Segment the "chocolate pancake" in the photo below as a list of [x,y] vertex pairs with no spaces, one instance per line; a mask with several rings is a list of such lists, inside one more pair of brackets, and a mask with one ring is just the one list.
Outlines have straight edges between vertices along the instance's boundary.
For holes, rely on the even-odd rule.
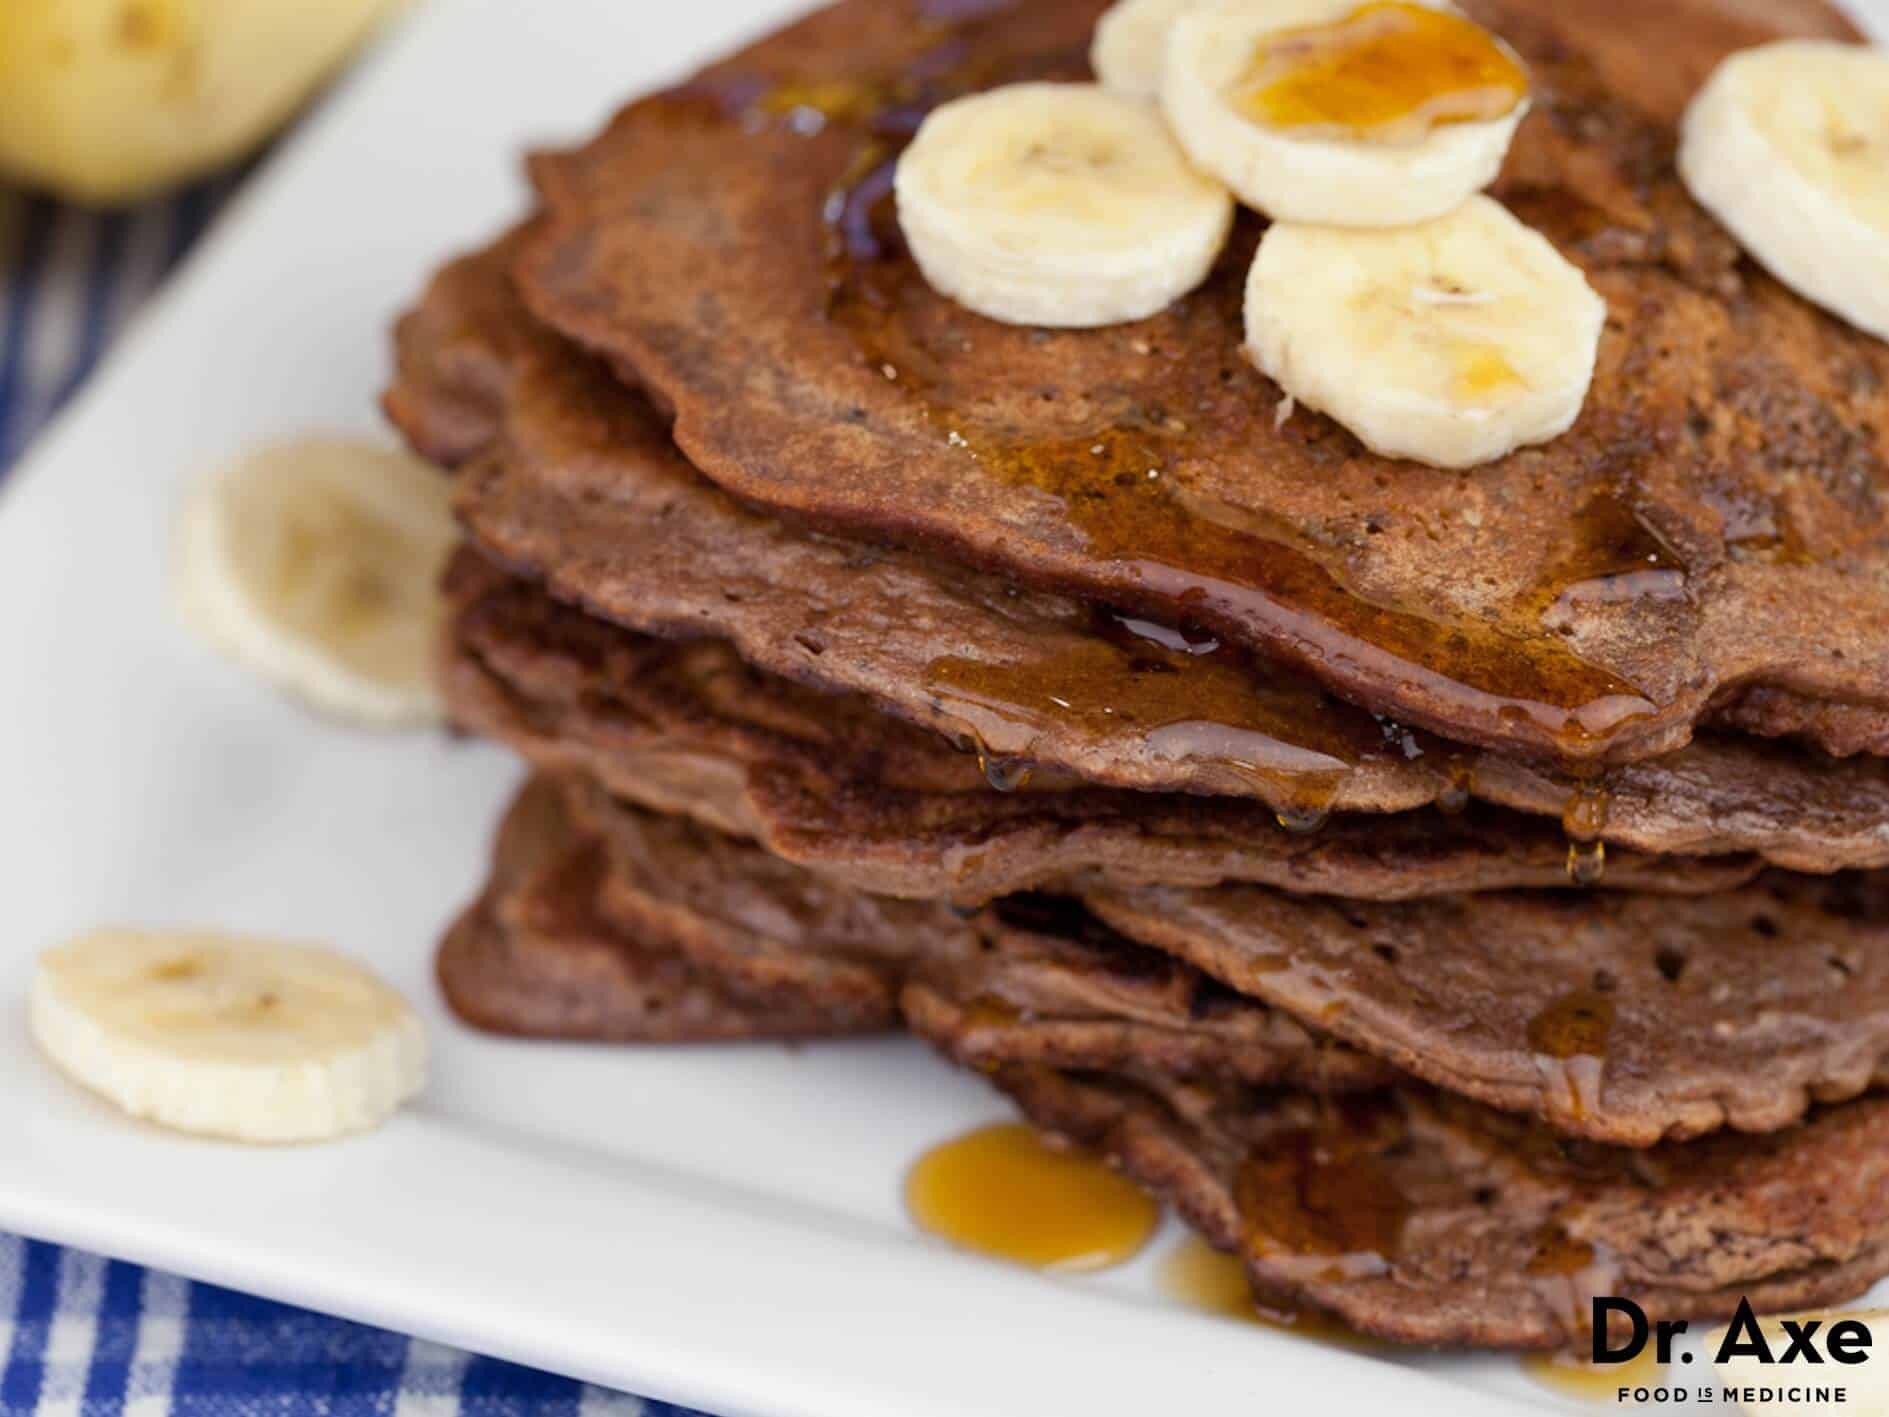
[[[1431,809],[1388,817],[1334,817],[1315,833],[1289,831],[1266,808],[1249,802],[1090,789],[995,792],[967,759],[933,735],[878,713],[862,698],[821,693],[751,670],[721,640],[668,641],[631,634],[570,609],[464,553],[448,578],[457,607],[442,681],[457,724],[505,742],[544,771],[585,774],[617,796],[656,811],[686,814],[721,832],[756,839],[775,854],[859,891],[971,905],[1023,890],[1255,881],[1295,891],[1379,899],[1568,884],[1569,850],[1558,823],[1475,804],[1451,816]],[[1723,890],[1747,880],[1761,868],[1753,857],[1661,857],[1625,850],[1610,853],[1600,883],[1610,888],[1686,894]]]
[[[1834,1302],[1864,1291],[1889,1265],[1889,1103],[1878,1097],[1818,1110],[1808,1120],[1763,1138],[1732,1135],[1639,1151],[1580,1141],[1405,1080],[1369,1095],[1344,1049],[1320,1053],[1327,1065],[1284,1092],[1249,1074],[1275,1048],[1280,1059],[1304,1059],[1304,1045],[1241,997],[1206,990],[1184,967],[1153,965],[1106,934],[1088,944],[1075,996],[1059,969],[1038,962],[1080,947],[1007,936],[947,965],[922,964],[903,996],[909,1026],[958,1062],[990,1075],[1038,1124],[1104,1150],[1222,1249],[1242,1254],[1259,1300],[1324,1307],[1359,1329],[1399,1342],[1550,1348],[1580,1339],[1594,1294],[1631,1296],[1657,1318],[1722,1315],[1747,1294],[1762,1310]],[[1160,1026],[1182,1009],[1204,1020],[1174,1045]],[[1052,915],[1059,939],[1094,937],[1062,909]],[[1252,1055],[1243,1040],[1258,1031],[1270,1047]],[[1125,1026],[1113,1034],[1101,1022],[1113,1013]]]
[[888,539],[1157,620],[1187,620],[1238,646],[1296,665],[1356,704],[1457,740],[1544,759],[1633,760],[1673,750],[1715,709],[1758,690],[1777,708],[1744,716],[1751,728],[1788,727],[1832,748],[1881,746],[1889,714],[1888,348],[1802,302],[1759,271],[1685,194],[1671,164],[1677,80],[1701,74],[1733,47],[1793,33],[1852,35],[1835,10],[1810,4],[1565,5],[1557,0],[1484,0],[1467,6],[1529,60],[1538,97],[1496,193],[1585,270],[1612,310],[1587,411],[1562,439],[1461,474],[1376,458],[1330,421],[1304,412],[1276,423],[1281,392],[1241,358],[1241,287],[1259,227],[1247,220],[1205,287],[1148,322],[1097,331],[1051,332],[992,324],[931,291],[901,251],[886,195],[889,162],[927,104],[1022,77],[1084,77],[1090,31],[1106,0],[1017,0],[967,9],[925,0],[844,0],[667,92],[630,106],[589,146],[535,165],[550,217],[520,269],[532,308],[673,409],[675,441],[706,475],[743,498],[851,536]]
[[1127,939],[1066,898],[1017,897],[979,914],[979,948],[919,960],[901,992],[900,1004],[910,1027],[923,1038],[949,1038],[956,1059],[985,1072],[1005,1066],[1044,1066],[1067,1070],[1150,1069],[1169,1076],[1284,1086],[1316,1093],[1345,1093],[1386,1087],[1400,1076],[1389,1065],[1303,1025],[1291,1016],[1233,992],[1191,966]]
[[1643,1152],[1570,1142],[1485,1108],[1412,1086],[1354,1102],[1233,1086],[1208,1086],[1125,1070],[1075,1073],[1020,1065],[990,1074],[1039,1126],[1099,1149],[1150,1190],[1168,1201],[1215,1247],[1240,1255],[1260,1302],[1322,1308],[1362,1332],[1409,1344],[1546,1349],[1585,1344],[1594,1294],[1632,1298],[1654,1319],[1727,1317],[1745,1297],[1762,1313],[1840,1304],[1889,1272],[1889,1100],[1874,1097],[1819,1111],[1797,1126],[1759,1138],[1732,1134]]
[[1760,1133],[1788,1125],[1815,1103],[1848,1098],[1889,1078],[1889,878],[1879,873],[1823,879],[1772,874],[1740,889],[1679,901],[1628,893],[1506,892],[1393,904],[1297,898],[1256,887],[1085,893],[1088,907],[1121,932],[1190,962],[1245,995],[1276,1006],[1419,1077],[1500,1108],[1533,1114],[1570,1133],[1634,1147],[1697,1136],[1723,1126]]
[[586,805],[593,791],[584,781],[540,777],[524,789],[500,830],[489,889],[441,952],[440,971],[450,1003],[467,1019],[503,1031],[615,1040],[673,1041],[740,1036],[828,1036],[889,1028],[897,1022],[896,991],[914,959],[949,959],[975,948],[977,929],[943,904],[883,899],[833,885],[758,848],[682,820],[614,804],[606,822]]
[[[1693,1137],[1724,1127],[1762,1132],[1790,1125],[1814,1103],[1842,1100],[1889,1079],[1889,876],[1809,878],[1772,873],[1754,885],[1682,901],[1633,893],[1491,892],[1393,904],[1290,895],[1263,887],[1087,889],[1082,900],[1100,926],[1064,901],[1053,930],[1065,964],[1086,938],[1094,955],[1115,931],[1145,947],[1098,957],[1137,978],[1207,979],[1283,1016],[1265,1023],[1274,1038],[1293,1026],[1500,1109],[1536,1115],[1564,1132],[1631,1147]],[[564,778],[553,810],[542,785],[528,793],[513,817],[554,823],[557,851],[534,863],[520,826],[506,827],[493,892],[501,920],[515,928],[525,901],[540,919],[588,918],[676,959],[737,1000],[811,1000],[854,1021],[889,1022],[898,985],[919,962],[933,980],[989,969],[989,919],[1017,921],[1014,901],[970,919],[933,902],[901,902],[860,892],[717,832],[630,807],[582,778]],[[1067,1013],[1008,987],[948,990],[1023,1012]],[[1211,996],[1199,982],[1143,988],[1144,1001]],[[1192,967],[1150,965],[1152,949]]]
[[[1577,784],[1493,755],[1477,754],[1388,726],[1287,673],[1157,631],[1105,618],[1064,597],[1024,592],[921,556],[814,536],[744,508],[696,475],[667,439],[649,406],[527,320],[510,293],[505,269],[518,237],[446,269],[400,328],[399,375],[387,405],[418,449],[444,462],[484,459],[463,477],[462,510],[482,548],[542,579],[552,593],[614,622],[665,635],[710,635],[728,640],[748,663],[779,678],[869,697],[875,707],[980,747],[999,782],[1016,778],[1019,762],[1037,763],[1039,785],[1064,772],[1104,785],[1257,797],[1297,821],[1331,810],[1397,812],[1470,794],[1526,812],[1559,816],[1583,805]],[[1645,852],[1708,855],[1761,852],[1778,865],[1810,871],[1889,863],[1889,768],[1717,735],[1660,760],[1613,770],[1599,785],[1606,840]],[[955,686],[936,681],[933,666],[977,665]]]
[[[1086,890],[1088,908],[1125,935],[1190,963],[1231,989],[1418,1077],[1505,1110],[1530,1113],[1569,1133],[1636,1147],[1725,1128],[1763,1132],[1790,1124],[1814,1103],[1842,1100],[1889,1079],[1889,888],[1880,877],[1802,878],[1775,874],[1752,886],[1680,902],[1641,895],[1495,892],[1393,904],[1290,895],[1264,888]],[[787,940],[777,927],[758,944],[684,951],[693,961],[738,978],[745,962],[764,979],[820,984],[836,969],[828,957],[848,933],[832,923],[859,916],[855,945],[884,937],[900,906],[823,882],[758,850],[652,818],[583,783],[571,786],[568,809],[604,851],[604,900],[627,889],[683,891],[687,919],[753,921],[764,898],[773,917],[805,917],[809,900],[822,900],[822,930]],[[910,943],[872,978],[894,978],[911,959],[959,960],[964,940],[939,908],[911,906]],[[660,859],[661,886],[636,885],[651,874],[652,831],[670,848]]]
[[865,990],[831,978],[827,988],[757,988],[753,979],[729,980],[689,960],[683,949],[702,934],[656,916],[631,923],[610,917],[599,897],[604,871],[603,855],[569,823],[558,786],[540,778],[522,792],[505,819],[496,843],[492,878],[485,892],[455,923],[441,945],[435,967],[445,998],[457,1015],[476,1027],[501,1033],[580,1040],[663,1043],[837,1036],[883,1028],[891,1022],[889,987],[875,978]]
[[965,1046],[992,1060],[1096,1066],[1139,1059],[1175,1070],[1338,1092],[1380,1086],[1395,1077],[1389,1066],[1226,989],[1197,970],[1114,933],[1073,902],[1025,899],[971,915],[884,901],[832,887],[754,848],[619,806],[605,824],[577,805],[590,789],[569,779],[539,777],[524,787],[501,826],[488,889],[452,928],[441,948],[437,969],[449,1003],[464,1020],[492,1031],[580,1040],[666,1042],[842,1036],[896,1024],[899,989],[909,973],[920,968],[939,999],[973,999],[984,1011]]

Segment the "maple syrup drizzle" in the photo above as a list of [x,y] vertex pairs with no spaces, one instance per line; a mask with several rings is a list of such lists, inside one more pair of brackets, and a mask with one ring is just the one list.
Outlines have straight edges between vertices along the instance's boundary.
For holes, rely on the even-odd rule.
[[1699,487],[1701,498],[1721,518],[1721,533],[1731,560],[1790,565],[1811,565],[1822,559],[1808,544],[1799,525],[1782,500],[1758,492],[1727,479],[1719,480],[1706,476]]
[[1457,349],[1455,359],[1455,393],[1465,401],[1491,402],[1502,396],[1523,391],[1527,386],[1521,374],[1499,350],[1492,346],[1468,345]]
[[1052,1145],[1034,1129],[1022,1124],[995,1124],[933,1147],[908,1171],[904,1194],[909,1213],[921,1228],[966,1249],[1033,1268],[1066,1272],[1092,1271],[1123,1263],[1145,1247],[1161,1216],[1153,1200],[1093,1154]]
[[980,462],[1006,481],[1056,495],[1094,554],[1131,565],[1138,583],[1172,603],[1191,603],[1203,623],[1217,607],[1237,615],[1250,607],[1303,622],[1306,639],[1330,639],[1321,619],[1369,648],[1391,657],[1414,679],[1446,679],[1457,690],[1504,701],[1503,709],[1539,721],[1572,741],[1607,731],[1652,710],[1652,704],[1624,681],[1580,661],[1532,615],[1529,624],[1488,634],[1368,602],[1350,592],[1319,560],[1275,532],[1250,525],[1250,518],[1172,485],[1177,479],[1162,471],[1180,450],[1171,433],[1111,430],[1106,435],[980,452]]
[[1536,1235],[1536,1250],[1525,1269],[1529,1275],[1565,1276],[1580,1273],[1596,1263],[1597,1252],[1589,1242],[1576,1239],[1558,1225],[1548,1224]]
[[1528,1027],[1529,1041],[1536,1051],[1550,1057],[1564,1059],[1580,1056],[1605,1057],[1615,1013],[1614,1004],[1607,994],[1593,990],[1581,990],[1564,996],[1530,1020]]
[[1619,1268],[1613,1253],[1569,1234],[1560,1224],[1551,1221],[1543,1225],[1535,1236],[1536,1249],[1524,1271],[1547,1300],[1558,1307],[1569,1332],[1584,1332],[1591,1323],[1593,1298],[1617,1291]]
[[1023,790],[1034,775],[1034,765],[1024,758],[996,756],[979,747],[977,750],[981,769],[989,786],[1001,793],[1011,793]]
[[[836,194],[827,205],[837,218],[830,316],[850,329],[867,367],[885,372],[975,472],[1055,498],[1092,556],[1125,569],[1147,599],[1202,625],[1262,619],[1289,627],[1295,658],[1375,661],[1389,675],[1537,727],[1569,758],[1590,756],[1605,738],[1657,709],[1653,701],[1621,677],[1583,660],[1543,622],[1543,611],[1574,583],[1617,568],[1612,524],[1577,517],[1576,548],[1564,575],[1491,621],[1446,621],[1361,598],[1315,554],[1294,544],[1290,528],[1257,525],[1251,514],[1194,493],[1172,466],[1187,455],[1186,431],[1153,414],[1091,431],[1023,443],[995,439],[953,410],[944,354],[927,348],[907,313],[931,297],[911,261],[891,257],[861,264],[854,253],[899,251],[885,219],[859,216],[853,195]],[[1606,542],[1581,553],[1590,534]]]
[[1587,1402],[1613,1404],[1618,1402],[1621,1388],[1654,1387],[1665,1369],[1651,1347],[1625,1363],[1602,1366],[1565,1354],[1529,1354],[1521,1360],[1523,1372],[1536,1383]]
[[1387,143],[1419,142],[1440,126],[1498,119],[1512,113],[1528,94],[1529,78],[1518,58],[1488,32],[1459,15],[1421,4],[1389,0],[1365,5],[1333,24],[1297,28],[1265,36],[1230,96],[1235,109],[1251,122],[1304,136]]
[[1527,1027],[1528,1041],[1535,1054],[1539,1071],[1554,1085],[1548,1096],[1549,1106],[1563,1109],[1568,1117],[1578,1122],[1590,1116],[1598,1107],[1610,1036],[1617,1010],[1610,996],[1598,990],[1581,990],[1565,995],[1531,1018]]
[[[868,121],[887,108],[891,97],[889,91],[878,85],[847,80],[785,82],[769,89],[759,96],[754,108],[764,114],[794,119],[798,115],[813,115],[823,125],[828,122],[855,124]],[[802,118],[796,126],[807,129],[814,126]]]
[[1213,641],[1189,644],[1180,634],[1137,621],[1114,621],[1077,646],[1024,661],[994,662],[963,656],[942,657],[927,667],[926,683],[941,707],[967,728],[985,762],[1028,758],[1038,739],[1057,724],[1079,726],[1089,738],[1144,744],[1159,760],[1203,764],[1253,787],[1274,804],[1284,826],[1307,831],[1321,824],[1350,774],[1361,763],[1389,752],[1384,728],[1373,717],[1334,702],[1289,675],[1273,681],[1256,675]]
[[1534,609],[1543,615],[1579,603],[1619,603],[1647,598],[1667,600],[1684,596],[1687,566],[1677,552],[1618,488],[1602,487],[1589,495],[1575,515],[1576,537],[1567,555],[1546,573],[1534,597]]
[[1331,1103],[1319,1125],[1286,1132],[1253,1149],[1235,1173],[1234,1197],[1243,1222],[1245,1250],[1269,1265],[1304,1277],[1331,1280],[1371,1277],[1388,1273],[1400,1254],[1404,1228],[1413,1206],[1397,1183],[1382,1154],[1402,1134],[1403,1122],[1392,1106],[1363,1100]]
[[1307,1340],[1355,1349],[1376,1349],[1384,1346],[1333,1318],[1311,1309],[1282,1309],[1257,1303],[1238,1257],[1216,1250],[1197,1235],[1190,1234],[1164,1256],[1157,1271],[1157,1284],[1165,1295],[1188,1307],[1218,1317],[1253,1323]]
[[1611,808],[1611,792],[1598,778],[1577,782],[1563,809],[1563,830],[1568,842],[1567,873],[1574,885],[1589,887],[1598,885],[1603,878],[1606,861],[1606,845],[1602,838]]
[[1435,805],[1445,815],[1456,816],[1467,810],[1471,801],[1475,778],[1475,763],[1473,757],[1456,748],[1446,747],[1437,756],[1445,781],[1436,798]]
[[968,1031],[990,1028],[995,1029],[1008,1029],[1026,1021],[1025,1013],[1009,1001],[997,995],[986,993],[975,996],[964,1011],[963,1026]]

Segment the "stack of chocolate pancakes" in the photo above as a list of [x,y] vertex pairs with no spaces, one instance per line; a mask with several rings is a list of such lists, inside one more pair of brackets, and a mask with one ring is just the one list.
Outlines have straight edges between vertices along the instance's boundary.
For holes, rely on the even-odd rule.
[[442,673],[457,722],[514,747],[537,771],[501,830],[490,884],[443,944],[439,975],[457,1012],[491,1030],[645,1042],[830,1036],[905,1025],[1006,1090],[1037,1125],[1098,1147],[1246,1265],[1255,1291],[1405,1342],[1550,1348],[1580,1339],[1593,1293],[1625,1295],[1667,1318],[1840,1301],[1889,1267],[1889,1011],[1889,351],[1787,293],[1688,199],[1672,168],[1676,115],[1719,58],[1781,34],[1852,34],[1816,0],[1756,7],[1733,0],[1484,0],[1465,6],[1529,60],[1538,98],[1495,193],[1581,266],[1612,312],[1587,413],[1564,438],[1464,474],[1388,462],[1281,395],[1240,356],[1240,289],[1259,229],[1249,215],[1209,284],[1153,320],[1085,333],[1000,327],[931,292],[904,253],[888,188],[892,161],[929,106],[1018,78],[1080,78],[1101,0],[844,0],[620,115],[587,147],[533,161],[540,212],[492,247],[447,266],[400,327],[390,415],[420,452],[455,473],[466,540],[447,581],[454,612]]

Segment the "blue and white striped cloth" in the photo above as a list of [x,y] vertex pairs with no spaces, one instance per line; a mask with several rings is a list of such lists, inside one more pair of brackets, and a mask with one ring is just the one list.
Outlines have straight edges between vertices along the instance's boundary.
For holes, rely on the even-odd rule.
[[235,179],[192,189],[173,201],[121,213],[97,214],[66,207],[46,198],[0,193],[0,472],[16,461],[28,438],[76,389],[94,367],[113,334],[193,244]]
[[[683,1409],[606,1391],[562,1378],[39,1242],[0,1234],[0,1417],[157,1417],[170,1412],[216,1417],[383,1414],[387,1417],[506,1417],[526,1413],[596,1414],[600,1417],[693,1417]],[[232,177],[133,212],[99,215],[0,191],[0,480],[40,425],[70,397],[95,366],[113,336],[194,242],[236,179]]]

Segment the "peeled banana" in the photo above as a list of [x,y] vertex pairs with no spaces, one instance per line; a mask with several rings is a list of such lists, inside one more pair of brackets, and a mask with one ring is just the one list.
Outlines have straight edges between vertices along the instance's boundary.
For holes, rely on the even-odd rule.
[[129,201],[235,160],[268,139],[399,0],[0,0],[0,175],[54,190],[72,199],[103,204]]

